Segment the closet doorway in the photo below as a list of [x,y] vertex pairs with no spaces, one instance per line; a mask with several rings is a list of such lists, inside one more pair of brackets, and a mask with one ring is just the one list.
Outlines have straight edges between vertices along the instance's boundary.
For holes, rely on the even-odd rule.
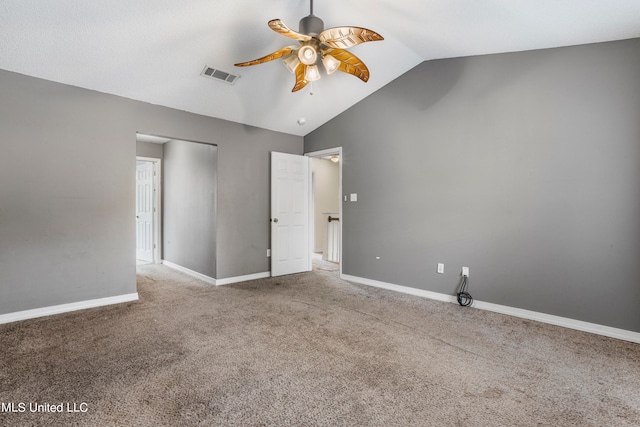
[[159,200],[160,196],[160,181],[159,177],[160,169],[160,159],[140,157],[136,157],[136,265],[160,262],[159,250],[160,206]]

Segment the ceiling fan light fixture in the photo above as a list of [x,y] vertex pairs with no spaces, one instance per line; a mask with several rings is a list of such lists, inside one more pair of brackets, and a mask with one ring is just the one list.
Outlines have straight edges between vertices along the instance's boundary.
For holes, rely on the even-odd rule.
[[318,67],[314,64],[315,65],[306,65],[305,68],[305,74],[304,76],[305,80],[310,81],[315,81],[319,79],[320,79],[320,75]]
[[327,73],[327,74],[331,74],[337,70],[340,64],[340,62],[336,58],[329,54],[327,54],[322,58],[322,62],[324,66]]
[[308,66],[316,64],[317,59],[317,53],[314,47],[310,45],[303,45],[298,51],[298,57],[301,63]]
[[310,83],[320,78],[317,62],[321,59],[327,74],[331,74],[337,70],[354,76],[366,83],[370,76],[369,70],[363,62],[345,49],[367,42],[385,40],[380,34],[362,27],[349,26],[335,27],[324,29],[324,22],[318,17],[313,14],[313,0],[309,0],[310,4],[310,14],[299,21],[299,32],[292,30],[279,19],[268,20],[268,27],[280,35],[299,41],[299,46],[287,46],[255,60],[236,63],[235,66],[242,67],[257,65],[278,59],[282,59],[285,67],[295,75],[296,82],[291,91],[296,93]]
[[300,61],[297,55],[293,54],[283,59],[283,63],[286,69],[292,73],[295,73],[296,68],[297,68],[300,63]]

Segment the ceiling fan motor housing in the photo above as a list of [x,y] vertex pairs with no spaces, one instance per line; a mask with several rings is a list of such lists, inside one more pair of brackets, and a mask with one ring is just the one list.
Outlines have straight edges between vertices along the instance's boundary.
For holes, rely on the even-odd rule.
[[307,35],[312,36],[316,36],[324,31],[324,22],[318,17],[312,14],[311,14],[299,20],[299,33]]

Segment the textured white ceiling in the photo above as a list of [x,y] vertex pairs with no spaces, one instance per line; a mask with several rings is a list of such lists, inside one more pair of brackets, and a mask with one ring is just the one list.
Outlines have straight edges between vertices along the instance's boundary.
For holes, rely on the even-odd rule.
[[[352,76],[341,73],[325,76],[313,84],[313,96],[308,89],[291,94],[295,78],[277,61],[246,68],[235,68],[233,63],[255,59],[289,44],[293,41],[274,32],[267,27],[268,20],[279,18],[296,31],[299,19],[309,14],[309,0],[238,0],[223,2],[212,0],[50,0],[3,0],[0,4],[0,68],[46,79],[219,118],[297,135],[305,135],[424,60],[502,52],[527,50],[640,37],[640,0],[350,0],[315,0],[313,13],[323,19],[326,28],[349,25],[367,27],[385,36],[385,41],[362,44],[349,49],[367,64],[372,76],[366,84]],[[242,75],[234,86],[199,76],[205,65]],[[302,116],[307,120],[303,127],[296,123]]]

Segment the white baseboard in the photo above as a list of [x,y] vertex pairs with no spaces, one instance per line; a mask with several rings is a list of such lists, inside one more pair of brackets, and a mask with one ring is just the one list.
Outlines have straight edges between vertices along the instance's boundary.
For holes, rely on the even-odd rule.
[[[512,316],[582,331],[610,337],[636,343],[640,343],[640,333],[612,327],[591,323],[568,318],[522,309],[486,302],[474,300],[473,308],[495,312]],[[457,299],[455,296],[418,289],[349,275],[342,274],[342,279],[370,286],[386,289],[444,302],[457,303]]]
[[168,267],[186,274],[213,285],[217,285],[216,279],[197,272],[184,267],[166,260],[162,260],[162,264]]
[[564,327],[614,338],[637,343],[640,343],[640,333],[578,320],[533,311],[480,301],[474,301],[472,307],[480,309],[532,320]]
[[371,286],[395,291],[440,301],[447,302],[458,302],[455,296],[418,289],[369,279],[344,274],[340,277],[344,280],[350,281]]
[[202,274],[168,261],[164,260],[161,262],[166,266],[189,275],[204,281],[210,284],[218,286],[231,284],[251,280],[266,278],[271,276],[270,272],[265,272],[246,275],[226,278],[218,279],[213,278]]
[[247,275],[231,277],[228,278],[216,279],[216,285],[226,285],[241,282],[271,277],[271,273],[267,271],[268,272],[256,273]]
[[27,310],[0,315],[0,324],[8,323],[40,317],[69,312],[91,308],[134,301],[138,300],[138,292],[115,296],[70,303]]

